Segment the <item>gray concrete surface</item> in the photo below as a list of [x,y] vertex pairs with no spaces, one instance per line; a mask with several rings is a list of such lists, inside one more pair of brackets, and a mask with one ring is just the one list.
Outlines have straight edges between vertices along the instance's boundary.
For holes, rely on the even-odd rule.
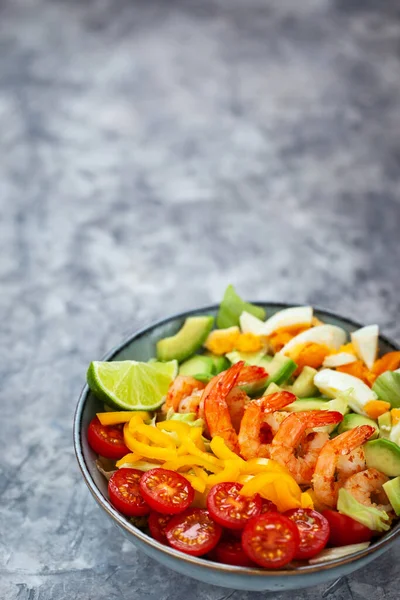
[[[229,281],[247,298],[314,303],[366,322],[378,322],[384,332],[400,342],[399,226],[400,222],[400,12],[397,0],[302,0],[263,1],[259,0],[71,0],[3,0],[0,4],[0,347],[1,416],[0,517],[0,597],[9,600],[110,600],[114,599],[235,600],[262,599],[266,594],[248,594],[200,584],[170,572],[135,551],[103,517],[83,483],[74,458],[71,431],[74,408],[90,360],[97,359],[129,332],[169,313],[219,300]],[[328,596],[333,600],[398,599],[398,547],[369,567],[349,576]],[[278,600],[317,600],[327,586],[272,596]]]

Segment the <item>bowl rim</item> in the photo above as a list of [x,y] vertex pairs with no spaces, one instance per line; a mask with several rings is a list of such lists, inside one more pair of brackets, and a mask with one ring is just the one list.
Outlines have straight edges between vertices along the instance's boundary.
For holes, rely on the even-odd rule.
[[[297,576],[318,573],[353,563],[380,550],[384,551],[400,533],[400,522],[382,538],[375,542],[365,549],[344,557],[319,563],[315,565],[307,565],[295,567],[290,569],[268,570],[260,568],[242,567],[213,562],[201,557],[190,556],[158,542],[136,527],[121,515],[102,494],[95,483],[90,473],[83,454],[81,440],[81,426],[83,411],[90,390],[86,383],[80,393],[74,416],[73,427],[73,436],[75,453],[79,467],[86,484],[96,501],[117,524],[145,544],[172,557],[205,570],[210,569],[217,571],[246,576],[268,577]],[[153,329],[174,320],[188,317],[196,314],[218,309],[219,304],[212,304],[193,309],[182,311],[158,320],[143,327],[127,336],[103,356],[101,360],[106,362],[111,359],[133,341],[138,339]],[[363,327],[363,325],[351,318],[341,316],[333,311],[313,306],[314,311],[322,316],[331,317],[338,319],[355,328]],[[268,302],[256,301],[251,303],[263,307],[283,309],[299,305],[285,302]],[[396,351],[400,351],[400,346],[385,335],[380,334],[379,339]]]

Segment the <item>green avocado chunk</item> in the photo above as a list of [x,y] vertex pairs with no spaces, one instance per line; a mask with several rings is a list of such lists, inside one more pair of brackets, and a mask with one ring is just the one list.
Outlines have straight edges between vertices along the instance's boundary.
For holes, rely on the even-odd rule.
[[181,362],[185,360],[195,353],[203,344],[212,328],[214,323],[214,317],[210,316],[200,316],[196,317],[188,317],[179,331],[173,336],[162,339],[157,342],[157,359],[163,361],[169,361],[175,359]]
[[395,443],[387,439],[380,438],[372,441],[367,442],[364,446],[366,464],[368,468],[374,468],[382,472],[389,477],[396,477],[400,475],[400,447]]
[[388,411],[378,417],[379,432],[379,437],[389,439],[390,437],[391,432],[392,428],[392,419],[390,411]]
[[396,371],[386,371],[378,377],[373,384],[372,389],[380,399],[385,401],[390,402],[392,408],[400,408],[400,372]]
[[230,364],[229,360],[224,356],[222,356],[216,355],[208,351],[206,352],[205,352],[204,356],[208,357],[213,361],[214,365],[214,370],[215,374],[218,374],[223,371],[229,368]]
[[305,366],[302,370],[300,374],[296,379],[291,387],[291,391],[299,398],[313,397],[317,396],[319,392],[318,388],[314,384],[314,377],[317,373],[317,370],[309,366]]
[[229,285],[226,289],[223,299],[220,305],[217,317],[217,327],[221,329],[239,325],[239,318],[243,311],[246,311],[261,320],[265,320],[266,314],[264,309],[244,301],[237,295],[233,286]]
[[215,375],[215,368],[213,360],[209,357],[201,355],[195,355],[183,362],[179,367],[179,375],[194,376],[198,374],[211,375]]
[[226,356],[232,364],[234,364],[240,361],[244,361],[248,365],[262,366],[267,369],[267,365],[273,360],[273,357],[269,355],[266,355],[264,351],[250,352],[241,352],[234,350],[234,351],[227,353]]
[[390,480],[384,484],[383,483],[383,488],[387,495],[390,503],[395,511],[396,515],[400,515],[400,476]]
[[379,428],[375,421],[367,417],[353,413],[351,413],[344,416],[343,421],[339,424],[338,429],[338,433],[340,434],[346,431],[348,431],[358,426],[363,425],[369,425],[375,427],[375,433],[371,436],[370,440],[377,438],[379,434]]
[[291,359],[285,356],[277,353],[269,364],[265,366],[266,369],[269,375],[267,382],[267,386],[271,383],[275,383],[278,385],[285,383],[291,376],[293,374],[297,367],[296,363]]

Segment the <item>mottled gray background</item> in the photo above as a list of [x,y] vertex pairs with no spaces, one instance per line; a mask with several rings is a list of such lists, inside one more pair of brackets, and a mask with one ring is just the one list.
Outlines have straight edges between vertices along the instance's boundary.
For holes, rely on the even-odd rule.
[[[89,360],[97,359],[129,332],[169,313],[218,300],[229,281],[247,298],[314,303],[367,322],[378,322],[384,332],[400,342],[399,226],[400,222],[400,8],[397,0],[85,0],[0,0],[0,328],[1,433],[0,522],[0,598],[8,600],[133,599],[260,600],[266,594],[248,594],[200,584],[165,570],[129,545],[96,507],[78,471],[73,452],[71,430],[74,409]],[[333,600],[398,598],[399,548],[348,578],[328,597]],[[278,600],[318,600],[326,586],[295,593],[272,595]]]

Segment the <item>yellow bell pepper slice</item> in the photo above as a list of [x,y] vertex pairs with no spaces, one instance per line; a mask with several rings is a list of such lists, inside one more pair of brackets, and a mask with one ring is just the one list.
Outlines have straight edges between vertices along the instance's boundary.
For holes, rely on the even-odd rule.
[[190,426],[185,423],[173,420],[167,420],[156,423],[156,427],[160,430],[164,430],[169,432],[173,432],[177,434],[181,442],[190,434]]
[[245,462],[245,466],[244,473],[248,473],[254,475],[260,473],[269,472],[284,473],[288,473],[288,470],[278,462],[274,460],[266,458],[254,458],[256,459],[251,459]]
[[186,449],[186,453],[195,456],[202,458],[212,464],[217,465],[222,467],[221,461],[209,453],[201,451],[195,444],[192,439],[188,438],[190,439],[185,439],[182,446]]
[[303,508],[307,508],[314,509],[314,503],[312,498],[310,494],[306,491],[301,494],[301,498],[300,500],[302,509]]
[[216,456],[220,459],[225,460],[237,460],[243,467],[247,464],[242,458],[232,451],[229,448],[226,444],[223,438],[219,436],[215,436],[211,441],[210,445],[211,449]]
[[141,460],[141,456],[135,453],[128,453],[122,458],[116,462],[116,467],[118,468],[124,464],[131,463],[135,463]]
[[187,455],[185,456],[178,456],[174,459],[170,460],[163,465],[163,468],[172,470],[177,471],[185,466],[189,466],[193,467],[195,465],[202,467],[208,471],[214,473],[218,473],[222,471],[222,467],[211,462],[203,458],[198,456]]
[[[127,447],[133,452],[143,457],[148,458],[167,461],[176,459],[177,455],[176,448],[171,446],[167,448],[163,447],[152,446],[137,439],[135,437],[132,433],[129,427],[130,423],[126,423],[124,426],[124,440]],[[158,433],[162,433],[154,428],[149,428],[154,430]]]
[[190,427],[189,437],[194,443],[201,451],[205,452],[205,446],[202,437],[203,432],[201,427]]
[[195,490],[203,494],[206,488],[206,483],[200,478],[195,475],[190,474],[186,473],[181,474],[189,481],[194,489]]
[[252,480],[255,477],[252,475],[246,474],[242,474],[238,477],[237,481],[242,484],[244,485],[245,484]]
[[155,445],[168,448],[176,448],[176,444],[172,438],[158,429],[154,427],[148,425],[142,424],[138,424],[135,428],[135,434],[139,434],[143,435],[151,441]]
[[225,460],[225,466],[223,470],[219,473],[214,475],[209,475],[207,482],[207,486],[210,487],[219,483],[228,482],[234,482],[238,479],[240,472],[241,467],[239,462],[235,459]]
[[113,412],[109,412],[97,413],[97,416],[101,424],[105,426],[110,425],[114,425],[129,422],[133,416],[139,416],[143,420],[149,420],[151,417],[149,412],[143,411],[117,411]]
[[196,476],[203,480],[206,484],[209,476],[201,467],[194,465],[193,466],[193,470]]
[[301,489],[293,478],[285,473],[275,473],[260,473],[254,476],[249,482],[245,483],[241,491],[241,495],[250,496],[258,493],[263,497],[275,503],[280,511],[284,511],[293,508],[301,507],[300,497],[301,499]]

